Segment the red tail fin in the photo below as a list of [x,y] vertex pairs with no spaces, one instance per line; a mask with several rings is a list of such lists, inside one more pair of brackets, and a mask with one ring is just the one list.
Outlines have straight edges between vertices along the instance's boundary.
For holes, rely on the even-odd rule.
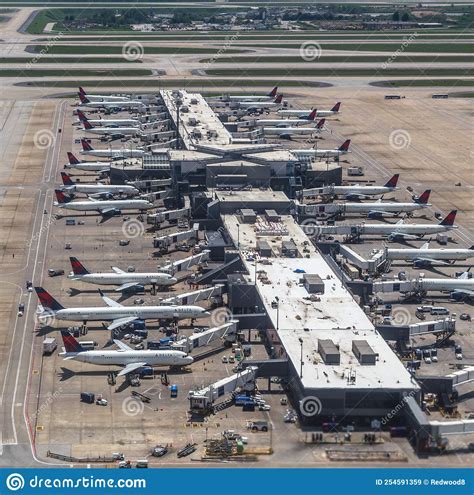
[[396,174],[392,176],[392,178],[383,186],[386,187],[391,188],[395,188],[397,185],[399,177],[399,174]]
[[74,184],[70,177],[67,173],[63,172],[61,172],[61,175],[63,183],[65,186],[69,186]]
[[452,210],[440,223],[439,225],[448,226],[453,226],[457,212],[457,210]]
[[427,190],[426,190],[422,193],[416,202],[420,204],[426,204],[428,203],[431,192],[431,190],[429,189]]
[[320,119],[316,126],[317,129],[322,129],[324,127],[325,123],[325,119],[323,118],[324,119]]
[[65,350],[68,353],[75,353],[82,352],[85,350],[77,340],[67,330],[62,330],[61,333],[62,338]]
[[331,110],[332,111],[338,113],[341,105],[341,102],[337,102]]
[[78,109],[77,112],[78,117],[81,122],[86,121],[87,119],[87,118],[82,111]]
[[308,116],[308,120],[312,120],[311,121],[315,120],[315,119],[317,115],[317,109],[313,109],[309,115]]
[[86,104],[86,103],[90,103],[90,101],[87,97],[80,93],[79,92],[79,96],[81,103]]
[[86,119],[82,121],[84,128],[85,129],[90,130],[88,129],[93,129],[93,127],[87,119]]
[[59,204],[64,204],[68,202],[68,199],[63,192],[57,189],[56,188],[55,193],[58,205]]
[[90,273],[76,257],[70,257],[70,261],[71,265],[74,275],[84,275]]
[[339,151],[348,151],[351,141],[352,140],[348,139],[339,147]]
[[84,139],[81,139],[81,146],[82,144],[83,151],[92,151],[93,149],[91,145]]
[[281,94],[277,96],[274,102],[278,104],[280,104],[282,102],[283,96],[282,94]]
[[86,94],[85,90],[80,86],[78,89],[79,89],[79,94],[81,94],[85,96]]
[[67,153],[69,164],[73,165],[75,164],[79,164],[80,162],[74,155],[72,152],[67,152]]
[[49,294],[46,290],[41,287],[35,287],[36,292],[39,300],[44,309],[49,309],[55,311],[62,309],[64,309],[64,307]]
[[278,87],[279,86],[275,86],[268,95],[270,97],[275,97],[277,93]]

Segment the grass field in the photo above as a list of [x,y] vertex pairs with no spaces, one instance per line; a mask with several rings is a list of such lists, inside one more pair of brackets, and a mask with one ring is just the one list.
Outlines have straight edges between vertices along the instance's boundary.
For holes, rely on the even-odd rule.
[[65,64],[88,63],[98,63],[102,64],[119,63],[141,63],[141,60],[133,61],[120,57],[40,57],[36,58],[22,57],[0,57],[0,64],[23,64],[25,65],[29,63],[34,64]]
[[[260,64],[269,63],[300,63],[307,64],[330,63],[382,63],[387,62],[387,55],[335,55],[333,56],[322,56],[310,62],[306,61],[299,56],[259,56],[219,57],[212,59],[204,59],[199,62],[204,63],[237,63],[241,64],[256,63]],[[432,63],[457,62],[457,63],[474,62],[474,56],[468,55],[445,55],[441,56],[435,55],[413,55],[409,56],[403,55],[399,55],[394,62],[399,63],[415,63],[419,62]]]
[[0,77],[65,77],[129,77],[148,76],[152,75],[152,71],[145,69],[114,69],[116,70],[108,69],[51,69],[26,69],[17,68],[13,69],[0,69]]
[[363,69],[355,68],[342,69],[338,68],[308,68],[302,69],[296,68],[288,69],[266,68],[250,69],[252,68],[234,69],[210,69],[206,70],[206,74],[210,76],[223,77],[257,77],[261,76],[290,77],[309,77],[313,76],[320,77],[385,77],[389,76],[404,77],[470,77],[474,75],[474,69],[462,68],[427,68],[425,69],[416,67],[412,68],[391,68],[383,69],[380,67]]
[[[122,54],[123,46],[113,46],[81,45],[52,45],[48,48],[44,45],[28,45],[27,50],[36,53],[46,49],[48,54],[54,54],[58,55],[65,54],[85,54],[108,54],[113,55]],[[204,54],[215,54],[219,52],[219,49],[207,48],[173,47],[144,47],[144,54],[189,54],[193,53]],[[244,53],[249,51],[247,50],[233,49],[235,50],[227,50],[226,53]]]
[[402,80],[380,81],[370,83],[370,85],[380,87],[437,87],[435,86],[444,87],[449,87],[453,89],[457,87],[474,87],[474,80],[458,79],[438,79],[434,80],[426,79],[419,79],[415,80]]
[[[473,53],[474,48],[474,44],[453,42],[451,43],[419,43],[413,42],[408,44],[403,48],[403,52],[447,53]],[[361,52],[394,52],[402,46],[397,43],[343,43],[333,44],[324,42],[319,44],[322,50],[339,50]],[[236,42],[235,46],[244,47],[279,48],[289,48],[300,49],[301,44],[285,44],[281,43],[265,44],[243,44]]]

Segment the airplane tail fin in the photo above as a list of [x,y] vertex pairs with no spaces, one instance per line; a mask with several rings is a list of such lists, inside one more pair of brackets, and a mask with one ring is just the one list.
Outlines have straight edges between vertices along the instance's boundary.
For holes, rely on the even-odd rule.
[[431,190],[429,189],[427,190],[426,190],[421,194],[416,202],[420,204],[426,204],[428,203],[431,192]]
[[325,119],[324,118],[322,119],[317,123],[316,128],[318,129],[322,129],[324,127],[325,123]]
[[45,290],[41,287],[35,287],[36,292],[39,300],[44,309],[47,310],[57,311],[65,308]]
[[65,350],[68,353],[77,353],[82,352],[85,350],[77,340],[67,330],[62,330],[61,333],[62,338]]
[[93,148],[85,139],[81,139],[81,144],[84,152],[85,151],[92,151],[93,149]]
[[281,103],[283,99],[283,95],[281,94],[277,96],[274,102],[278,104],[280,104]]
[[440,223],[439,225],[448,226],[453,226],[457,212],[457,210],[452,210]]
[[61,172],[61,175],[62,181],[65,186],[69,186],[74,185],[73,181],[72,181],[70,176],[66,173],[65,172]]
[[352,140],[348,139],[339,147],[339,151],[348,151],[351,141]]
[[79,164],[80,162],[75,156],[72,152],[67,152],[68,160],[71,165]]
[[341,102],[337,102],[331,110],[333,112],[338,113],[341,105]]
[[267,96],[271,97],[275,97],[277,93],[278,87],[279,86],[275,86],[271,91],[272,92],[269,92]]
[[87,118],[84,113],[80,110],[78,108],[77,113],[77,115],[79,119],[80,122],[83,122],[87,120]]
[[399,178],[399,174],[396,174],[392,176],[392,177],[384,186],[384,187],[395,188],[397,185]]
[[79,87],[79,94],[81,94],[85,96],[86,94],[85,90],[80,86]]
[[63,191],[56,189],[55,191],[56,199],[58,204],[64,204],[69,202],[70,200],[64,193]]
[[89,121],[88,121],[86,117],[82,122],[83,125],[85,130],[93,129],[93,127]]
[[85,275],[90,273],[76,257],[69,257],[72,269],[74,275]]
[[83,94],[79,93],[79,98],[82,104],[90,103],[90,100]]
[[308,116],[308,120],[313,121],[314,121],[317,115],[317,109],[313,109],[309,115]]

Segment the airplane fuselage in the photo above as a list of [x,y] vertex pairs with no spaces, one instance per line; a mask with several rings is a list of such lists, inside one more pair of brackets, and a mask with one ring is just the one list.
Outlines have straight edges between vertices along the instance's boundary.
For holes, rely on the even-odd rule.
[[65,203],[55,203],[55,206],[66,209],[80,211],[102,211],[111,209],[118,210],[144,210],[153,208],[153,204],[145,200],[135,200],[131,199],[127,200],[122,200],[89,201],[76,201]]
[[171,285],[177,282],[175,278],[165,273],[126,273],[122,274],[116,273],[89,273],[91,274],[77,275],[71,274],[68,278],[79,281],[101,285],[118,285],[130,283],[136,283],[142,285],[156,284],[157,285],[164,286]]
[[74,193],[74,192],[88,194],[102,194],[100,193],[121,194],[131,196],[137,195],[139,192],[135,187],[126,185],[113,185],[91,184],[83,184],[75,183],[77,184],[63,186],[61,190]]

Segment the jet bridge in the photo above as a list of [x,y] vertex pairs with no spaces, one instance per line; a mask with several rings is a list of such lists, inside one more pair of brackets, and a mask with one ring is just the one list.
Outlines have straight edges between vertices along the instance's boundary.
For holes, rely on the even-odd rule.
[[193,304],[198,301],[205,300],[215,297],[220,297],[224,290],[224,285],[220,284],[212,287],[182,294],[169,298],[162,300],[162,303],[167,304],[173,304],[182,305]]
[[159,271],[162,271],[168,273],[175,274],[176,272],[189,270],[192,266],[200,264],[209,261],[209,250],[204,250],[202,253],[188,257],[184,259],[176,261],[170,264],[166,265],[162,267],[158,267]]
[[171,178],[167,179],[158,179],[146,180],[126,181],[126,185],[131,185],[137,188],[142,191],[147,192],[158,191],[164,187],[168,187],[172,186],[172,179]]
[[153,246],[161,251],[166,252],[171,245],[180,242],[190,240],[198,240],[199,223],[194,223],[192,229],[186,231],[159,237],[155,237],[153,241]]
[[455,318],[445,318],[439,320],[426,322],[422,322],[409,325],[409,333],[410,337],[429,334],[444,334],[448,333],[452,334],[455,330],[456,322]]
[[175,350],[180,350],[189,354],[194,349],[208,345],[215,340],[222,339],[226,342],[235,342],[237,333],[237,328],[238,320],[230,320],[230,321],[217,327],[211,328],[199,333],[195,333],[188,337],[184,337],[173,343],[171,347]]
[[339,249],[340,255],[347,259],[351,263],[360,269],[369,273],[370,274],[374,274],[378,272],[380,268],[386,261],[386,257],[384,252],[377,253],[373,258],[367,260],[351,249],[347,246],[340,244]]
[[255,389],[255,382],[257,367],[249,367],[243,371],[225,378],[201,389],[194,390],[189,392],[188,396],[191,411],[201,413],[206,412],[210,412],[215,401],[219,398],[227,394],[234,393],[240,388],[251,391]]
[[190,208],[181,208],[183,209],[171,210],[147,215],[147,224],[152,224],[157,226],[165,221],[176,220],[183,218],[189,218],[190,214]]

